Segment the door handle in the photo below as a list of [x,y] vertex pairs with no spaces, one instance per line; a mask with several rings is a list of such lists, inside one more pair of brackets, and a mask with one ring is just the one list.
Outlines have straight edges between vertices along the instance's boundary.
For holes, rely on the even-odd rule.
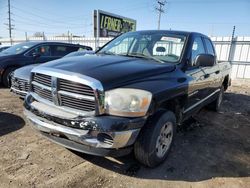
[[210,74],[206,74],[205,73],[204,78],[206,78],[210,77]]
[[220,72],[220,70],[218,70],[214,73],[219,74]]

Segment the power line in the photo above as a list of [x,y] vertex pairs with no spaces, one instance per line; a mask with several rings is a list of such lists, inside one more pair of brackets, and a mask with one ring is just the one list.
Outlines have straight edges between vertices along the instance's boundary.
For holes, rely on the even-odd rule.
[[[18,23],[24,24],[37,27],[41,26],[40,27],[52,30],[59,29],[70,28],[75,29],[79,29],[84,27],[84,24],[77,26],[63,25],[65,26],[61,25],[57,26],[58,25],[54,25],[54,28],[53,25],[38,23],[37,22],[35,23],[25,21],[17,19],[16,18],[15,22]],[[86,24],[89,25],[91,24]]]
[[[68,20],[72,25],[72,21],[70,20],[76,20],[76,18],[83,18],[88,19],[90,14],[84,14],[78,15],[67,17],[63,16],[63,17],[60,15],[54,12],[50,12],[46,10],[38,8],[39,7],[30,6],[30,4],[24,1],[23,0],[22,5],[26,6],[24,7],[32,10],[36,10],[44,15],[44,14],[53,16],[54,19],[59,19]],[[22,8],[22,12],[24,11]],[[18,9],[20,9],[19,7]]]
[[163,7],[165,6],[166,2],[165,0],[163,1],[159,1],[161,0],[157,1],[158,5],[158,7],[156,7],[156,9],[158,12],[158,30],[160,30],[161,15],[161,14],[165,12],[164,11]]
[[[46,22],[51,22],[55,24],[65,24],[65,21],[64,21],[53,19],[39,15],[29,11],[22,9],[16,7],[12,5],[11,7],[16,10],[26,14],[29,15],[33,16],[31,17],[36,17],[42,19],[42,20],[46,20]],[[73,23],[73,25],[77,25],[76,23],[68,22],[69,23],[72,25]]]

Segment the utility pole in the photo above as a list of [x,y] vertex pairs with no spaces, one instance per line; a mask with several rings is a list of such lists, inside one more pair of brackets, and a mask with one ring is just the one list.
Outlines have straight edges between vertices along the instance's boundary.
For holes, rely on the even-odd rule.
[[228,61],[231,62],[233,58],[233,53],[235,49],[234,42],[235,35],[235,31],[236,27],[234,26],[233,25],[233,29],[232,33],[230,46],[228,58]]
[[158,30],[160,30],[161,15],[163,13],[164,13],[163,7],[165,6],[166,2],[165,0],[163,1],[158,0],[157,2],[159,6],[157,8],[156,6],[156,10],[158,11],[159,14],[158,17]]
[[11,18],[10,4],[10,0],[8,0],[8,25],[9,35],[11,46],[12,44],[12,31],[13,27],[12,29]]

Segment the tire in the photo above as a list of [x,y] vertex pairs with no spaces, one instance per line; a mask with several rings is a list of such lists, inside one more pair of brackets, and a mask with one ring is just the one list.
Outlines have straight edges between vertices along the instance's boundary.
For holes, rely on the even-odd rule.
[[9,68],[4,72],[3,77],[3,84],[5,87],[9,87],[10,86],[9,82],[9,78],[11,74],[16,68],[12,68],[14,67],[10,68]]
[[212,111],[219,112],[220,108],[221,108],[221,104],[223,100],[224,92],[225,91],[224,86],[221,86],[221,88],[219,94],[216,99],[216,100],[212,102],[209,106],[209,107]]
[[141,131],[134,145],[134,151],[135,157],[138,161],[146,166],[151,167],[155,167],[164,161],[167,157],[169,153],[175,137],[176,131],[176,119],[174,114],[170,111],[162,111],[159,113],[155,114],[153,118],[146,123],[146,124]]

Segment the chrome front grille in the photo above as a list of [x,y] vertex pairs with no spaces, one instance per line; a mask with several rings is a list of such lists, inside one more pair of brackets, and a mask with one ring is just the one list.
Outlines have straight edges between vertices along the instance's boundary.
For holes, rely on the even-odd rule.
[[22,79],[12,76],[11,79],[11,87],[16,90],[27,92],[29,91],[30,85],[28,81],[23,79]]
[[63,95],[61,95],[61,106],[63,106],[73,108],[78,110],[89,111],[94,111],[95,109],[95,103],[94,101],[90,101],[81,99],[74,98]]
[[90,86],[80,83],[65,79],[59,78],[38,73],[33,73],[32,84],[32,91],[36,94],[41,98],[51,102],[57,106],[59,106],[65,108],[73,109],[78,111],[91,112],[95,112],[96,104],[94,91]]
[[51,90],[47,90],[42,88],[41,86],[36,86],[38,85],[33,84],[33,92],[34,92],[41,97],[48,100],[52,102],[52,97]]
[[64,91],[70,92],[82,95],[90,96],[94,97],[94,93],[91,87],[90,87],[86,85],[70,81],[71,80],[59,79],[59,90]]
[[46,75],[37,73],[38,74],[34,74],[33,81],[37,82],[38,83],[46,86],[51,87],[51,76]]

